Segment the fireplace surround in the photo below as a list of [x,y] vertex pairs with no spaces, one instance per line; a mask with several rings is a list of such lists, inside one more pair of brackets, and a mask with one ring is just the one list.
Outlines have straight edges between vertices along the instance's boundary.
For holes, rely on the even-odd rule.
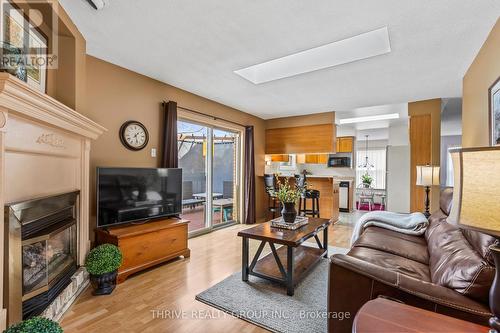
[[[36,254],[56,247],[58,255],[53,258],[68,263],[69,258],[76,258],[75,263],[61,266],[61,270],[69,273],[71,267],[75,268],[84,264],[85,257],[90,248],[89,225],[90,201],[90,155],[91,141],[97,139],[106,129],[67,106],[31,87],[8,73],[0,73],[0,225],[9,225],[10,207],[5,208],[10,203],[28,202],[33,199],[50,197],[80,191],[76,200],[75,217],[75,228],[57,235],[57,230],[52,230],[44,236],[47,247],[43,244],[25,248],[31,250],[28,260],[40,259]],[[22,319],[23,288],[10,289],[14,280],[22,281],[22,272],[15,276],[9,276],[10,256],[9,252],[10,234],[1,226],[0,231],[0,274],[4,280],[0,285],[0,298],[3,302],[0,307],[0,331]],[[41,315],[58,321],[88,283],[88,275],[82,266],[70,277],[71,283],[65,287],[66,282],[57,287],[47,270],[47,291],[40,290],[37,283],[33,284],[29,294],[25,295],[24,300],[34,302],[36,296],[45,295],[52,299],[51,292],[61,289],[59,294]],[[71,253],[70,235],[74,235],[76,229],[76,238],[75,251]],[[8,303],[14,296],[22,302]],[[17,258],[21,256],[22,247],[19,247]],[[36,312],[41,310],[34,304]],[[26,246],[34,244],[26,242]],[[36,260],[31,265],[36,266]],[[35,279],[40,276],[32,275]]]
[[71,282],[71,278],[77,269],[77,245],[78,207],[79,190],[67,193],[5,205],[5,235],[8,235],[6,245],[7,253],[4,281],[8,287],[4,297],[10,311],[10,316],[21,319],[26,319],[42,313],[49,305]]

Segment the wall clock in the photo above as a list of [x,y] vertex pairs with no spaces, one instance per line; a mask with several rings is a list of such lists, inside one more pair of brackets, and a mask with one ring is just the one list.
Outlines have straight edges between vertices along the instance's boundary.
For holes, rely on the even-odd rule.
[[149,139],[149,135],[147,130],[145,126],[141,123],[137,121],[127,121],[121,126],[119,134],[122,144],[127,148],[131,150],[137,151],[145,148],[148,143]]

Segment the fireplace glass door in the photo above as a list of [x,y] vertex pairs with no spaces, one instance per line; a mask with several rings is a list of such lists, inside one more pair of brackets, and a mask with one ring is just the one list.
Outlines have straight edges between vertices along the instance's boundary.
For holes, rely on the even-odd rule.
[[23,241],[22,251],[23,279],[23,301],[37,295],[47,290],[53,281],[54,281],[69,268],[76,264],[76,225],[72,223],[56,230],[46,235],[36,237]]
[[23,262],[23,294],[27,295],[43,288],[48,285],[47,259],[45,254],[47,246],[47,240],[41,240],[22,246]]

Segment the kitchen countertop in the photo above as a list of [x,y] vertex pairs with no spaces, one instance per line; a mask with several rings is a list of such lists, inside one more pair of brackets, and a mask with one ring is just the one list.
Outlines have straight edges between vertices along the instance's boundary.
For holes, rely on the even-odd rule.
[[354,180],[353,178],[347,177],[341,177],[333,175],[317,175],[313,174],[311,175],[306,175],[307,178],[331,178],[337,181],[346,181],[353,182]]
[[[343,181],[354,182],[355,180],[354,178],[350,177],[343,177],[335,175],[330,175],[312,174],[307,174],[306,177],[309,178],[327,178],[336,180],[338,182]],[[294,177],[293,173],[289,175],[285,174],[286,175],[279,175],[279,177]]]

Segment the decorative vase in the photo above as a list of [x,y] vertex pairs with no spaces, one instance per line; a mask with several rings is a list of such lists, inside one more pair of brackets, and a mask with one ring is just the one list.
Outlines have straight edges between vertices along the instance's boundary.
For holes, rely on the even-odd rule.
[[370,188],[371,184],[369,183],[363,183],[363,184],[365,188]]
[[283,203],[283,208],[281,212],[283,220],[287,223],[294,223],[297,215],[297,212],[295,208],[295,202],[290,202],[288,203]]
[[108,295],[112,293],[116,286],[117,269],[115,271],[99,275],[90,275],[90,280],[91,284],[94,288],[93,295]]

